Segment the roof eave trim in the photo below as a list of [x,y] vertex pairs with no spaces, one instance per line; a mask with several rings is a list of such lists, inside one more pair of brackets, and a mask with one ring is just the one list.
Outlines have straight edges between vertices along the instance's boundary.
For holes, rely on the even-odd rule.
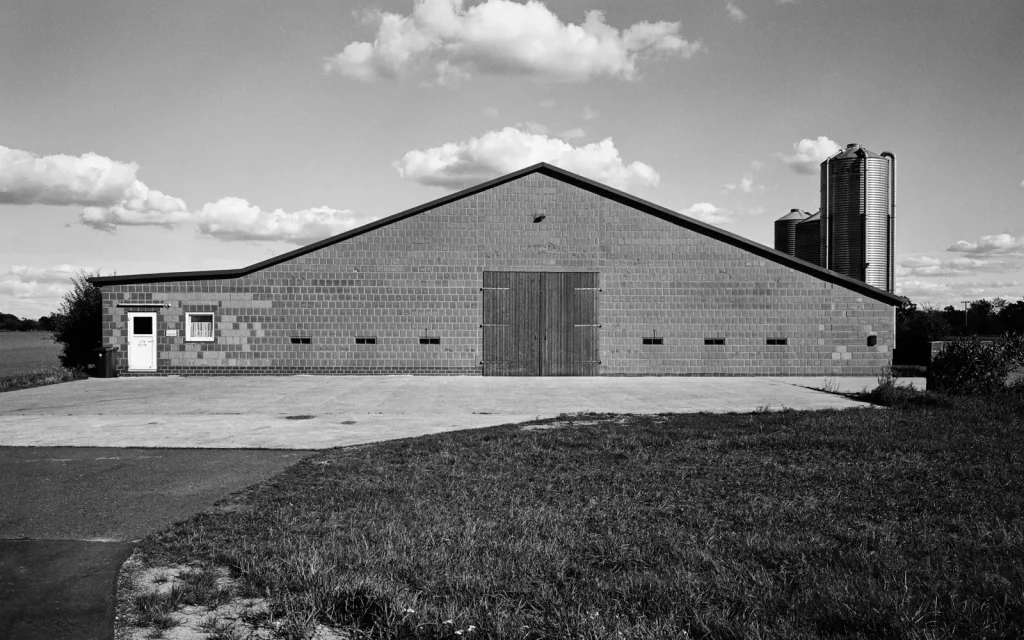
[[153,283],[173,281],[194,281],[237,278],[358,236],[418,214],[465,198],[532,173],[539,172],[553,177],[681,226],[722,241],[765,258],[893,305],[900,305],[910,301],[862,282],[802,260],[640,198],[552,165],[542,162],[431,201],[317,242],[239,269],[227,270],[182,272],[93,277],[87,280],[96,286]]

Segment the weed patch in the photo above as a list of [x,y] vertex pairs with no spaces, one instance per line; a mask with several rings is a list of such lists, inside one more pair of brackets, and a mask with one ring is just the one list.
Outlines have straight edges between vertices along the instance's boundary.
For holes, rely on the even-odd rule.
[[88,376],[79,370],[56,366],[45,370],[5,375],[0,376],[0,392],[12,391],[84,379]]

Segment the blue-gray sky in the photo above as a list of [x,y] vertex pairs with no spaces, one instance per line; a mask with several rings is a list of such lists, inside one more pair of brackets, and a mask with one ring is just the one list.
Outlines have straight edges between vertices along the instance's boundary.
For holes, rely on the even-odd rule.
[[1024,296],[1024,37],[1024,4],[1018,0],[731,0],[612,2],[608,0],[362,1],[178,0],[174,2],[5,0],[0,15],[0,311],[33,318],[55,309],[71,269],[101,269],[104,274],[230,268],[254,262],[539,160],[552,162],[769,245],[773,221],[794,206],[815,212],[819,205],[817,161],[836,145],[859,142],[875,152],[893,151],[899,163],[896,251],[898,290],[917,302],[943,305],[977,297]]

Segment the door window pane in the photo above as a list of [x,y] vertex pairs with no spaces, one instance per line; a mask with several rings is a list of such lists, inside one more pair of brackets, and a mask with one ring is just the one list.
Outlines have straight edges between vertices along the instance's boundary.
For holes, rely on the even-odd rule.
[[146,316],[137,316],[133,318],[133,325],[132,330],[134,335],[153,335],[153,318]]

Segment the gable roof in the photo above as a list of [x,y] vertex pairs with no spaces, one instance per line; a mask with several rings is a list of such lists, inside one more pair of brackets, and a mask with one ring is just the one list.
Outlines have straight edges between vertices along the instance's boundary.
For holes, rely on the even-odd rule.
[[863,282],[799,259],[742,237],[555,166],[542,162],[448,195],[297,249],[248,266],[236,269],[127,275],[100,276],[87,279],[96,286],[238,278],[350,239],[421,213],[465,198],[534,173],[546,175],[627,206],[637,209],[666,221],[752,253],[758,256],[855,291],[872,298],[893,305],[904,304],[907,299],[871,286]]

